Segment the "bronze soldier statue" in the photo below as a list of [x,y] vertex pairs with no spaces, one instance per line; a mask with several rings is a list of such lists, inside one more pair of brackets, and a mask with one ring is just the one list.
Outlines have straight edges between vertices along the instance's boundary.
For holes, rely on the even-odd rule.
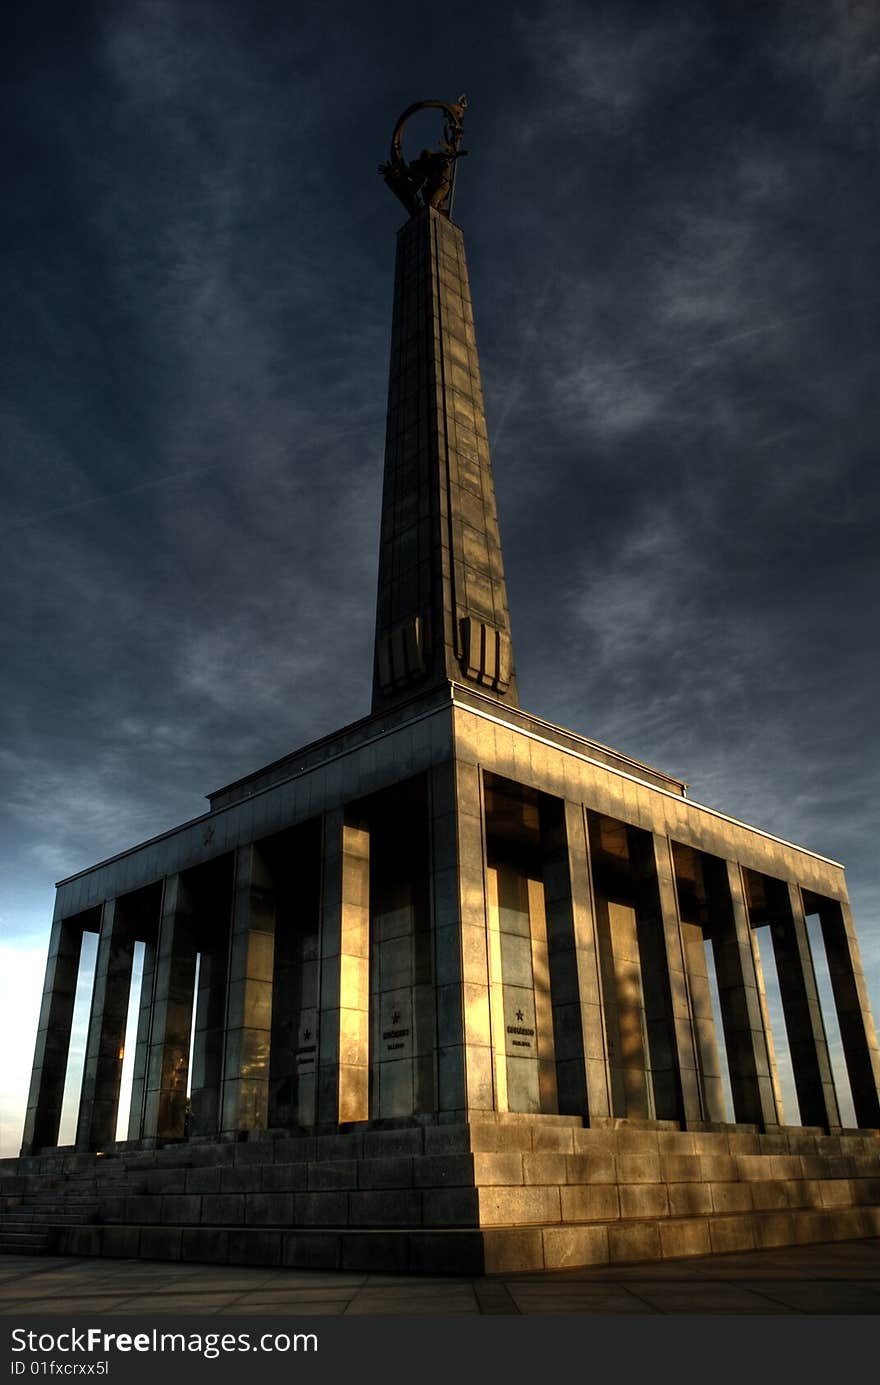
[[[436,100],[426,100],[413,104],[399,118],[392,137],[390,160],[378,166],[389,187],[412,215],[427,205],[450,216],[456,161],[468,152],[459,147],[463,134],[463,120],[467,102],[463,95],[455,104]],[[417,159],[407,164],[402,151],[402,137],[405,124],[415,112],[428,108],[438,108],[447,113],[439,149],[422,149]]]

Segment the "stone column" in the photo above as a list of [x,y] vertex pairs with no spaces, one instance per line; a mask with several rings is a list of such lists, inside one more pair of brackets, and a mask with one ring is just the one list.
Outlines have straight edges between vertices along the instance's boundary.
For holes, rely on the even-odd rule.
[[[677,1109],[677,1085],[672,1065],[668,989],[663,990],[666,975],[661,936],[658,949],[656,936],[648,941],[644,925],[640,932],[635,903],[625,904],[598,891],[595,898],[596,937],[600,966],[600,987],[603,998],[603,1019],[608,1058],[609,1100],[611,1116],[652,1120],[655,1115],[645,993],[661,1008],[651,1016],[655,1063],[665,1069],[666,1087],[673,1090],[667,1104]],[[652,973],[652,981],[647,987],[643,985],[643,963]]]
[[290,834],[280,851],[277,885],[270,1065],[269,1127],[312,1126],[316,1121],[317,1064],[319,1020],[321,875],[321,821],[313,819]]
[[91,1010],[88,1028],[76,1138],[77,1149],[93,1150],[115,1141],[135,936],[121,900],[107,900],[103,906]]
[[[661,959],[643,956],[642,972],[649,1023],[649,1042],[657,1118],[677,1117],[687,1124],[706,1120],[701,1093],[699,1064],[679,918],[671,846],[668,838],[652,833],[651,855],[662,931],[663,959],[668,980],[668,996],[671,1013],[667,1022],[652,1017],[661,1013],[662,993],[665,989]],[[650,910],[651,884],[644,880],[645,863],[637,870],[648,888],[641,888],[642,904],[640,911],[640,943],[642,938],[645,903]],[[663,1054],[667,1040],[672,1051]],[[665,1064],[671,1060],[671,1073]],[[679,1089],[678,1102],[674,1090]]]
[[430,804],[438,1050],[438,1111],[445,1114],[462,1117],[495,1109],[487,947],[487,917],[484,818],[480,769],[476,764],[450,760],[431,769]]
[[528,910],[531,935],[531,953],[537,1041],[539,1092],[539,1111],[546,1113],[559,1114],[555,1042],[547,928],[546,901],[543,880],[530,877],[527,881]]
[[228,954],[228,912],[225,919],[218,917],[215,932],[219,945],[201,950],[199,954],[198,982],[195,1001],[196,1017],[193,1032],[193,1051],[191,1055],[191,1108],[189,1130],[190,1135],[209,1135],[217,1133],[219,1126],[225,1039],[226,973]]
[[713,935],[713,951],[736,1122],[757,1124],[764,1130],[780,1124],[781,1114],[777,1107],[775,1069],[761,998],[761,983],[756,971],[742,872],[738,864],[731,861],[722,862],[703,858]]
[[763,1028],[766,1039],[771,1080],[778,1119],[780,1125],[786,1124],[781,1086],[775,1054],[761,955],[761,951],[756,931],[750,927],[750,938],[753,962],[757,985]]
[[497,1037],[505,1034],[503,972],[501,944],[499,879],[497,870],[489,868],[486,873],[487,943],[487,956],[489,991],[490,1031],[495,1038],[492,1050],[492,1065],[494,1089],[494,1108],[500,1112],[509,1112],[509,1103],[506,1048],[503,1041],[499,1042]]
[[559,1114],[544,885],[535,865],[529,869],[501,862],[489,866],[486,873],[490,1007],[496,1111]]
[[346,820],[345,809],[334,809],[325,815],[324,830],[321,923],[320,1026],[318,1058],[318,1121],[327,1125],[369,1119],[369,954],[370,836],[365,825]]
[[130,1106],[129,1115],[128,1140],[140,1139],[143,1132],[145,1095],[153,1013],[154,988],[157,947],[155,937],[144,943],[143,965]]
[[767,894],[771,917],[771,932],[791,1058],[802,1124],[839,1128],[840,1120],[827,1043],[809,945],[803,901],[799,887],[795,884],[767,880]]
[[185,1132],[188,1069],[196,959],[196,944],[190,892],[184,876],[178,874],[167,878],[164,887],[154,979],[153,1017],[148,1060],[144,1109],[143,1136],[150,1139],[181,1138]]
[[857,941],[848,902],[819,899],[817,904],[853,1101],[858,1125],[867,1128],[880,1128],[880,1054]]
[[717,1038],[703,928],[701,924],[681,922],[680,927],[694,1031],[699,1062],[699,1074],[704,1104],[705,1119],[710,1122],[724,1122],[728,1119]]
[[545,848],[544,869],[548,947],[555,1044],[559,1112],[596,1118],[611,1116],[610,1083],[589,847],[583,806],[575,802],[555,802],[541,814]]
[[52,927],[28,1102],[23,1134],[22,1154],[31,1153],[42,1147],[57,1145],[65,1081],[83,932],[83,920],[79,918],[66,920],[55,918]]
[[261,849],[252,843],[238,849],[236,856],[226,1015],[221,1128],[225,1133],[267,1128],[276,899],[274,877]]

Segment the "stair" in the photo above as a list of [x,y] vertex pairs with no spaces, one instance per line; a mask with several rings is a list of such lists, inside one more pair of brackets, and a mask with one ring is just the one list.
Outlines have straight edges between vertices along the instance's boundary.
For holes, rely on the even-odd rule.
[[670,1123],[611,1123],[586,1129],[576,1117],[490,1116],[470,1123],[377,1129],[367,1125],[324,1136],[280,1132],[243,1142],[203,1142],[157,1149],[108,1151],[104,1158],[52,1151],[28,1160],[0,1162],[0,1250],[64,1254],[427,1273],[494,1273],[645,1261],[880,1234],[880,1136],[868,1130],[834,1134],[791,1128],[766,1134],[733,1126],[682,1131]]
[[[0,1254],[16,1253],[34,1255],[48,1252],[56,1240],[59,1229],[69,1230],[95,1223],[100,1216],[100,1198],[113,1190],[125,1191],[130,1185],[127,1175],[110,1164],[100,1177],[94,1173],[94,1159],[83,1169],[72,1169],[65,1174],[62,1160],[57,1157],[48,1161],[50,1173],[43,1177],[29,1171],[17,1178],[4,1175],[1,1181],[5,1193],[0,1200]],[[2,1161],[4,1170],[9,1164],[21,1164],[26,1161]]]

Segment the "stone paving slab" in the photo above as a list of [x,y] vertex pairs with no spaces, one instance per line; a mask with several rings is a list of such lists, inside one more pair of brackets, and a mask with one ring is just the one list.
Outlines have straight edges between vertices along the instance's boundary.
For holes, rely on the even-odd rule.
[[755,1292],[755,1286],[749,1283],[724,1283],[721,1293],[719,1283],[667,1282],[632,1280],[625,1287],[640,1299],[650,1311],[666,1314],[677,1313],[787,1314],[795,1310],[780,1297],[769,1293]]
[[292,1308],[290,1304],[268,1304],[256,1298],[248,1300],[233,1305],[222,1313],[224,1317],[229,1315],[242,1316],[271,1316],[276,1315],[285,1317],[289,1320],[293,1312],[302,1314],[327,1316],[329,1315],[342,1316],[348,1308],[345,1300],[322,1300],[311,1303],[306,1307],[298,1309]]
[[476,1278],[456,1277],[422,1279],[396,1275],[157,1263],[118,1260],[110,1272],[106,1261],[28,1256],[0,1256],[0,1316],[158,1313],[226,1315],[468,1315],[690,1315],[699,1314],[792,1315],[880,1314],[880,1238],[863,1240],[646,1264]]
[[880,1313],[880,1295],[853,1281],[830,1280],[790,1281],[757,1281],[750,1286],[755,1294],[766,1296],[769,1301],[783,1305],[799,1312],[827,1314],[852,1313],[875,1314]]

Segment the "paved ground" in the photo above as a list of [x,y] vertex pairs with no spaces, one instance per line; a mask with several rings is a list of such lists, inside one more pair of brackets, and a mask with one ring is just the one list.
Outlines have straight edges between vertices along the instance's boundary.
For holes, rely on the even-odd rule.
[[267,1314],[525,1314],[875,1314],[880,1312],[880,1238],[866,1240],[702,1258],[659,1264],[482,1278],[413,1278],[376,1274],[186,1265],[176,1263],[0,1255],[0,1315],[158,1312],[227,1315]]

